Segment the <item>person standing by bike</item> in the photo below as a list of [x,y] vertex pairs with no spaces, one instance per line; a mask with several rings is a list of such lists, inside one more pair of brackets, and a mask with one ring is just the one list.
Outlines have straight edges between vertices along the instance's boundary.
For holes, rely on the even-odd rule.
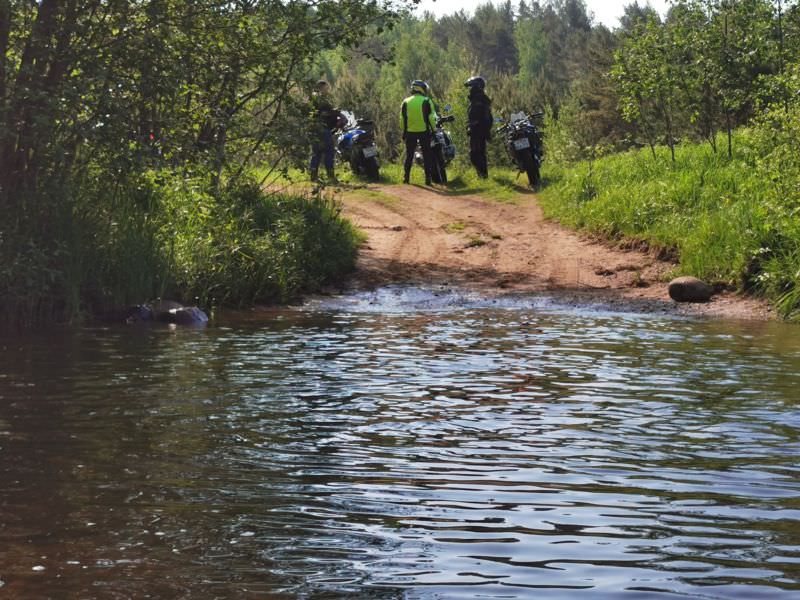
[[340,114],[333,106],[330,97],[330,87],[327,81],[319,80],[316,85],[316,90],[312,96],[311,101],[314,110],[311,137],[312,151],[309,168],[311,180],[315,182],[319,180],[318,173],[320,162],[324,161],[329,183],[337,183],[334,168],[334,157],[335,151],[333,135],[333,131],[336,127]]
[[486,83],[484,78],[480,76],[474,76],[465,81],[465,87],[469,88],[468,103],[468,124],[467,131],[470,141],[470,159],[480,178],[488,178],[488,163],[486,153],[487,142],[491,137],[491,129],[493,122],[491,107],[491,101],[484,91]]
[[403,138],[406,148],[406,153],[404,165],[404,183],[409,183],[411,167],[413,163],[414,155],[417,145],[421,145],[422,150],[426,185],[431,185],[432,160],[431,149],[431,136],[436,124],[437,116],[432,102],[429,97],[429,87],[426,82],[419,80],[413,80],[410,87],[411,95],[404,100],[401,107],[401,113],[403,129]]

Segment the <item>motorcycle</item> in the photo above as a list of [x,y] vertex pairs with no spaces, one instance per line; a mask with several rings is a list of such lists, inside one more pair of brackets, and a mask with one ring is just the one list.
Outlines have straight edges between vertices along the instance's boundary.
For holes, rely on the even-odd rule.
[[504,134],[506,151],[519,170],[526,173],[531,187],[537,187],[541,181],[540,169],[544,156],[542,128],[535,122],[544,116],[543,112],[532,113],[527,115],[523,112],[511,114],[508,122],[497,129],[499,133]]
[[[440,117],[437,119],[436,126],[431,137],[431,149],[432,167],[431,179],[434,183],[447,184],[447,175],[446,168],[454,158],[456,154],[456,149],[451,137],[450,132],[444,128],[444,124],[456,120],[453,115]],[[415,162],[421,166],[425,164],[421,150],[415,150]]]
[[378,181],[380,175],[379,171],[378,152],[374,134],[374,125],[371,120],[357,119],[351,111],[341,111],[341,116],[338,125],[339,132],[336,141],[337,152],[342,161],[349,162],[353,173],[365,177],[371,181]]

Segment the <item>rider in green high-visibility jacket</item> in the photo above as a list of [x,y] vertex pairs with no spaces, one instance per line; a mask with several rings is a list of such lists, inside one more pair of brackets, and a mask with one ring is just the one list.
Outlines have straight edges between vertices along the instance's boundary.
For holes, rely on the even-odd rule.
[[431,185],[432,160],[431,147],[431,136],[436,126],[437,117],[433,103],[429,97],[429,87],[424,81],[416,80],[411,83],[411,95],[404,100],[401,107],[401,114],[403,130],[403,137],[406,147],[406,153],[404,165],[404,183],[409,183],[410,173],[414,155],[417,145],[421,145],[424,165],[426,185]]

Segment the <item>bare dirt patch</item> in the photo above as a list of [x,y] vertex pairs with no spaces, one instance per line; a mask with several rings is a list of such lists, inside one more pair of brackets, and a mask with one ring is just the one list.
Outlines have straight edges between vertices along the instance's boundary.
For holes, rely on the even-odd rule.
[[393,283],[453,285],[495,294],[524,293],[548,293],[568,302],[601,303],[628,309],[751,319],[771,319],[771,311],[764,302],[727,292],[715,296],[711,302],[703,304],[675,304],[667,294],[667,282],[675,264],[636,249],[621,249],[583,237],[545,218],[533,194],[522,195],[513,203],[495,201],[478,196],[454,195],[432,188],[396,186],[370,186],[371,194],[343,193],[344,214],[368,235],[368,240],[361,250],[357,272],[350,284],[357,289],[372,288]]

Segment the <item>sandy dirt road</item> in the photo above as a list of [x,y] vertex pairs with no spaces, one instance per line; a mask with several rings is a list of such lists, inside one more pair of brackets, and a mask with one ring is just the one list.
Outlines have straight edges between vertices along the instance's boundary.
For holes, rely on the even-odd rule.
[[585,238],[545,218],[533,194],[521,195],[515,202],[501,202],[477,196],[447,194],[436,189],[417,186],[389,186],[375,185],[365,190],[342,193],[343,213],[368,235],[368,241],[361,249],[357,271],[350,285],[358,289],[398,283],[459,286],[489,294],[546,293],[568,303],[601,304],[623,309],[750,319],[769,319],[772,313],[764,302],[725,292],[705,304],[675,304],[667,294],[667,280],[675,265],[640,251],[620,249]]

